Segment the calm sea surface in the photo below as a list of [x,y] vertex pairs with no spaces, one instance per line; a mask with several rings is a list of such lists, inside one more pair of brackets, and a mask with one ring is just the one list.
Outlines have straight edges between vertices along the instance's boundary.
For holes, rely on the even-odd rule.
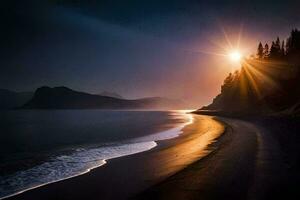
[[37,111],[25,110],[20,111],[0,111],[0,199],[13,194],[49,183],[65,179],[85,173],[94,168],[105,164],[106,160],[145,151],[155,147],[157,145],[155,141],[167,139],[178,136],[182,127],[191,120],[190,116],[179,111],[112,111],[90,110],[41,110]]

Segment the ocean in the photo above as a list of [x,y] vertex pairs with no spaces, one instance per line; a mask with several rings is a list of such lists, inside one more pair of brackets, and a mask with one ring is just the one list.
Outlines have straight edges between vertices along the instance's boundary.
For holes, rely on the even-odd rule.
[[157,146],[156,141],[173,138],[179,135],[183,127],[192,121],[192,116],[182,111],[113,111],[91,110],[16,110],[12,111],[0,111],[0,199],[17,194],[24,191],[47,184],[80,175],[88,172],[92,169],[104,165],[110,159],[129,155],[149,150]]

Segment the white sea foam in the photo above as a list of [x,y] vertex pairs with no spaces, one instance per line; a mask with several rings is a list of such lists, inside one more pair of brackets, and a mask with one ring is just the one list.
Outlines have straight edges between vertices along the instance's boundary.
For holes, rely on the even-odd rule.
[[122,143],[105,146],[101,146],[96,148],[91,148],[87,149],[83,148],[79,148],[69,154],[57,156],[52,158],[46,162],[29,169],[5,176],[0,176],[0,200],[44,185],[77,176],[88,172],[92,169],[99,167],[105,164],[107,160],[115,158],[134,154],[152,149],[158,144],[154,141],[164,140],[176,137],[181,134],[181,129],[188,124],[192,123],[193,119],[191,115],[185,115],[187,118],[187,122],[180,124],[176,127],[168,130],[142,137],[137,138],[127,141],[127,143]]
[[22,192],[47,184],[55,182],[76,176],[89,172],[90,170],[103,165],[106,163],[106,160],[110,159],[134,154],[148,150],[154,148],[157,144],[153,141],[148,142],[144,142],[127,144],[122,144],[118,145],[95,148],[85,150],[83,149],[78,149],[74,152],[68,155],[63,155],[55,157],[44,163],[27,170],[17,172],[14,174],[8,176],[0,177],[0,199],[21,193]]
[[141,137],[130,140],[136,142],[154,141],[158,141],[170,139],[174,138],[179,136],[182,132],[183,127],[184,127],[192,123],[193,123],[193,116],[190,114],[185,114],[175,113],[172,115],[180,115],[180,118],[184,117],[186,122],[184,123],[182,123],[175,127],[167,130],[156,133]]

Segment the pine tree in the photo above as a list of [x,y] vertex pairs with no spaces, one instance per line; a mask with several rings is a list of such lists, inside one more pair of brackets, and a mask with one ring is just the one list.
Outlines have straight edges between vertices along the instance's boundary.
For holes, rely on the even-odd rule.
[[257,52],[257,56],[260,60],[261,59],[264,57],[264,49],[262,43],[260,42],[258,46]]
[[281,46],[281,57],[284,57],[285,55],[285,43],[283,39]]
[[227,91],[231,88],[234,77],[232,73],[228,73],[230,74],[225,78],[223,85],[221,87],[221,91],[222,93]]
[[276,57],[276,46],[274,41],[272,41],[272,44],[270,50],[269,57],[273,59],[274,58]]
[[279,52],[281,44],[280,41],[280,40],[278,36],[275,43],[276,47],[276,48],[278,51]]
[[286,55],[290,55],[299,53],[300,51],[300,31],[296,29],[293,29],[288,39],[287,38],[286,49]]
[[281,56],[281,45],[279,37],[278,36],[275,43],[273,40],[272,45],[270,49],[270,56],[268,56],[272,59],[279,59]]
[[263,56],[265,59],[269,57],[269,47],[267,43],[266,42],[264,49]]

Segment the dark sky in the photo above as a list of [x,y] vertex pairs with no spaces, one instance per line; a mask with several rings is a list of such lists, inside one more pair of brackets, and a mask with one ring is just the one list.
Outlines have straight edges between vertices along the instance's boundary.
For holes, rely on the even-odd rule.
[[230,0],[226,1],[152,0],[147,1],[139,0],[100,1],[92,0],[31,0],[27,1],[3,0],[1,7],[0,83],[0,87],[19,91],[32,90],[42,85],[57,86],[64,85],[75,89],[95,93],[99,93],[104,90],[116,92],[128,98],[134,98],[148,96],[164,96],[183,99],[196,107],[208,103],[218,93],[224,77],[233,69],[230,62],[222,57],[210,53],[225,53],[221,46],[226,46],[225,32],[230,41],[235,45],[241,31],[241,48],[247,49],[247,53],[255,50],[258,41],[268,42],[278,36],[286,37],[292,28],[299,28],[300,22],[300,1],[268,1],[258,0],[240,1]]

